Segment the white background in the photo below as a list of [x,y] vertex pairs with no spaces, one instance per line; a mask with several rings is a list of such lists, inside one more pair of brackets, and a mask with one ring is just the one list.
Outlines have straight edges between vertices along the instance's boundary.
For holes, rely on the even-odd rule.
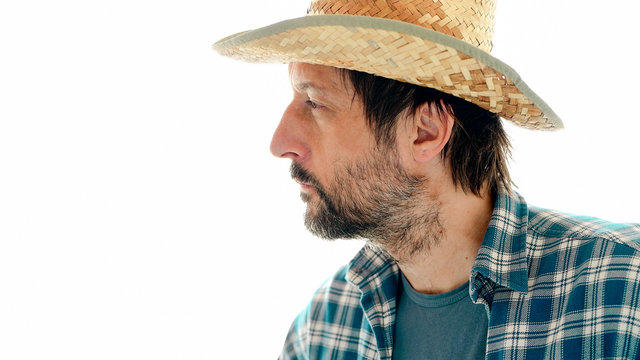
[[[315,288],[353,255],[362,243],[343,241],[328,243],[309,236],[302,224],[303,205],[288,174],[288,161],[272,158],[268,150],[271,135],[290,96],[285,65],[249,65],[220,57],[209,48],[213,42],[232,33],[303,15],[308,3],[294,0],[178,1],[113,0],[109,1],[4,1],[0,6],[0,359],[275,359],[293,316],[306,304]],[[563,118],[567,130],[556,133],[533,133],[507,125],[515,147],[511,173],[529,203],[621,221],[639,221],[638,160],[639,146],[637,6],[631,1],[502,0],[498,6],[494,54],[517,70],[527,82]]]

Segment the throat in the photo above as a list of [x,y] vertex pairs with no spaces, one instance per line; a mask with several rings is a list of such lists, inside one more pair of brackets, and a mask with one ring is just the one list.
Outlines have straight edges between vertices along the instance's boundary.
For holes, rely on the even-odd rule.
[[475,258],[477,254],[477,249],[474,254],[461,252],[452,252],[446,253],[438,246],[427,254],[420,254],[412,258],[410,262],[397,262],[400,268],[407,280],[416,291],[426,294],[439,294],[446,293],[455,289],[468,282]]

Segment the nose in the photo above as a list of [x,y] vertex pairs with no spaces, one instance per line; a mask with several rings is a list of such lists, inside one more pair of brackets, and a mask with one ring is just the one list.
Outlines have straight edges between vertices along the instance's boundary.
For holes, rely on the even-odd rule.
[[270,146],[270,150],[273,155],[277,157],[286,158],[296,161],[302,161],[309,155],[309,150],[307,145],[304,140],[304,122],[293,103],[288,106],[283,115],[278,126],[274,132]]

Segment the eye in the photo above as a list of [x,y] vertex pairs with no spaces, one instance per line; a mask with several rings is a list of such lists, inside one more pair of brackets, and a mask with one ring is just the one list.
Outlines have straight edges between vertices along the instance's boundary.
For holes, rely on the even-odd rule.
[[305,103],[312,109],[317,109],[322,106],[320,105],[315,102],[311,100],[306,100]]

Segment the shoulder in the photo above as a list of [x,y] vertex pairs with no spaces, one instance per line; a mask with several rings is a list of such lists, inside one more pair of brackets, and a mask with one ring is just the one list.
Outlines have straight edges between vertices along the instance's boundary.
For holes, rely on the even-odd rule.
[[347,280],[348,266],[344,265],[336,273],[322,284],[315,292],[307,307],[297,316],[289,330],[280,359],[329,358],[338,351],[342,353],[350,352],[357,353],[358,340],[364,319],[364,315],[359,301],[361,294],[358,288]]
[[574,241],[576,246],[590,241],[601,242],[606,245],[623,248],[628,248],[628,253],[637,255],[640,251],[640,224],[626,223],[616,223],[592,217],[572,215],[557,211],[533,207],[529,207],[529,221],[528,228],[530,237],[547,243],[559,240],[564,240],[564,247],[570,244],[565,243]]
[[566,334],[559,341],[547,346],[551,349],[559,347],[564,354],[574,354],[576,358],[585,357],[585,351],[599,351],[598,357],[617,358],[630,358],[629,354],[637,354],[640,339],[640,226],[636,224],[621,224],[590,217],[576,216],[553,211],[530,207],[527,240],[529,279],[527,298],[535,312],[529,312],[531,318],[544,320],[549,332]]
[[346,265],[339,268],[337,272],[323,283],[315,292],[307,307],[297,316],[289,330],[280,359],[288,359],[309,358],[310,354],[319,346],[326,342],[322,329],[337,326],[335,316],[338,308],[347,306],[357,308],[359,298],[357,289],[346,280],[348,268]]
[[335,322],[340,320],[335,318],[335,313],[338,308],[360,308],[359,304],[361,293],[359,289],[347,280],[347,276],[349,268],[347,264],[339,268],[337,272],[323,283],[315,292],[308,307],[308,313],[309,321],[313,322],[321,319]]
[[[322,359],[327,358],[374,358],[376,353],[376,344],[371,323],[367,319],[366,310],[377,311],[376,305],[387,300],[384,289],[395,296],[392,284],[397,283],[397,269],[392,261],[382,252],[365,245],[349,264],[343,266],[321,286],[317,289],[308,305],[295,319],[289,331],[281,359],[300,358]],[[363,299],[369,299],[364,308]]]
[[610,308],[640,307],[640,225],[615,223],[595,218],[571,215],[549,210],[533,208],[530,212],[527,244],[530,290],[535,291],[546,291],[551,288],[556,295],[564,295],[569,301],[565,310],[593,309],[603,306]]

